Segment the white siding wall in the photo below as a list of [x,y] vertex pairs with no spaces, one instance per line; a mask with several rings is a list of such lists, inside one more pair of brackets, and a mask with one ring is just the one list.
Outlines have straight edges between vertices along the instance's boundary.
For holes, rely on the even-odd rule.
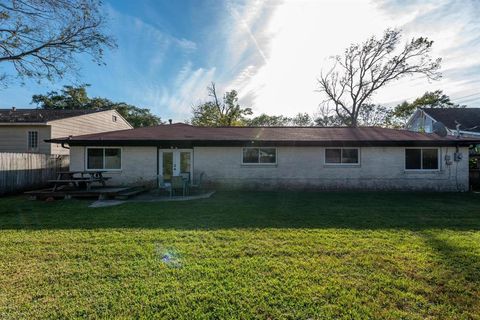
[[28,131],[38,131],[38,151],[35,151],[35,153],[51,154],[51,144],[44,142],[44,139],[49,139],[51,130],[50,126],[44,125],[43,126],[37,125],[0,125],[0,152],[20,152],[22,153],[29,152],[28,147]]
[[[360,156],[361,164],[356,166],[333,166],[324,164],[324,148],[316,147],[278,147],[277,152],[277,166],[254,166],[241,164],[242,147],[196,147],[194,151],[194,179],[198,178],[200,172],[205,172],[204,182],[218,188],[269,189],[283,188],[302,189],[357,189],[463,191],[468,190],[468,148],[460,148],[464,156],[463,160],[450,166],[446,165],[443,160],[446,153],[453,157],[454,148],[441,148],[441,169],[437,172],[426,172],[414,173],[404,171],[404,147],[372,147],[360,148]],[[156,181],[157,147],[122,147],[122,171],[106,174],[112,177],[111,184],[148,184]],[[85,147],[72,147],[70,170],[85,170]]]
[[[74,136],[104,132],[128,129],[132,128],[115,110],[109,110],[108,111],[98,112],[90,114],[69,118],[57,120],[49,122],[52,127],[52,138],[56,138],[67,137],[71,135]],[[52,154],[67,154],[69,153],[68,149],[62,148],[60,144],[52,144]],[[117,121],[113,123],[112,116],[117,115]]]

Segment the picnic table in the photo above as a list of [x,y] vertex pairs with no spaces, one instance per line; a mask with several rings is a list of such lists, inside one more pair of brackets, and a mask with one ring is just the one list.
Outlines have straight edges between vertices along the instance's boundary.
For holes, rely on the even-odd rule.
[[52,191],[56,191],[59,187],[68,185],[72,185],[77,188],[80,188],[84,186],[89,191],[92,183],[99,183],[105,186],[107,180],[111,179],[111,177],[104,177],[103,173],[107,171],[99,170],[91,170],[89,171],[63,171],[57,172],[57,178],[53,180],[48,181],[54,183],[54,186]]

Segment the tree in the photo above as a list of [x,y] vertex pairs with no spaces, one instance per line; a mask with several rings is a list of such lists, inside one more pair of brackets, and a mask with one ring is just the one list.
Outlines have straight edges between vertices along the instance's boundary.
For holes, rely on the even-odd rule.
[[291,121],[291,119],[287,117],[281,115],[277,116],[271,116],[264,113],[259,116],[253,118],[246,121],[246,125],[251,126],[266,126],[264,127],[273,126],[287,126]]
[[219,126],[236,126],[243,125],[247,123],[246,115],[251,115],[252,111],[251,108],[242,108],[238,102],[238,95],[236,91],[232,90],[224,94],[221,102],[217,95],[215,83],[213,83],[207,87],[209,96],[212,100],[192,108],[193,117],[192,117],[191,122],[193,125],[214,127]]
[[290,118],[282,115],[276,116],[271,116],[266,114],[262,114],[259,116],[246,120],[246,125],[251,126],[313,126],[314,122],[309,114],[305,113],[299,113],[294,117]]
[[393,121],[399,126],[405,126],[408,120],[413,114],[417,108],[427,107],[430,108],[463,108],[467,106],[461,105],[451,102],[449,95],[444,94],[442,90],[436,90],[436,91],[424,93],[422,96],[416,99],[411,103],[405,101],[395,107],[392,113]]
[[56,91],[51,91],[44,95],[39,94],[32,97],[32,103],[36,103],[38,107],[45,109],[80,109],[89,110],[87,109],[104,110],[113,109],[120,113],[133,127],[141,127],[157,125],[162,123],[161,118],[151,113],[148,108],[141,108],[121,102],[114,102],[108,99],[95,97],[96,98],[89,98],[86,89],[89,85],[85,84],[77,87],[73,86],[65,86],[61,89],[60,93]]
[[392,127],[392,109],[381,105],[368,104],[362,107],[359,113],[358,122],[359,126],[373,126],[388,127]]
[[[33,78],[40,80],[45,78],[50,80],[56,77],[61,77],[68,71],[75,69],[77,54],[85,53],[91,56],[96,63],[101,64],[105,48],[112,48],[116,46],[112,38],[103,32],[105,21],[100,11],[100,0],[5,0],[0,2],[0,63],[10,63],[13,67],[18,78]],[[0,82],[5,82],[9,75],[0,72]]]
[[[392,120],[392,109],[386,107],[381,105],[369,104],[361,106],[357,121],[359,126],[370,126],[393,127]],[[319,108],[319,112],[315,120],[315,125],[327,127],[342,126],[349,126],[348,117],[339,117],[335,111],[328,107],[328,103]]]
[[314,120],[315,125],[318,126],[322,127],[326,127],[345,126],[343,122],[343,119],[338,116],[330,107],[328,103],[322,103],[319,108],[315,119]]
[[314,124],[312,119],[309,114],[305,113],[298,113],[296,116],[291,119],[291,124],[294,126],[311,126]]
[[440,78],[439,70],[441,58],[433,59],[428,55],[434,42],[422,37],[413,39],[402,48],[398,49],[401,37],[400,31],[388,29],[380,39],[373,36],[362,44],[353,44],[345,50],[344,55],[334,57],[335,66],[318,79],[319,89],[326,97],[326,102],[332,103],[337,116],[343,119],[344,123],[354,127],[358,125],[358,117],[363,108],[369,104],[372,97],[379,89],[394,81],[406,76],[423,75],[430,79],[435,80]]

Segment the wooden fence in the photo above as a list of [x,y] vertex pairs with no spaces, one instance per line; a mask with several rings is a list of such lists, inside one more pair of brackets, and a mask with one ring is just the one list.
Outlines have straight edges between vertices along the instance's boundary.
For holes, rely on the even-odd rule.
[[62,170],[68,170],[69,162],[69,156],[63,155],[52,155],[28,153],[0,153],[0,195],[24,191],[42,187],[48,184],[48,179],[55,179],[56,172]]

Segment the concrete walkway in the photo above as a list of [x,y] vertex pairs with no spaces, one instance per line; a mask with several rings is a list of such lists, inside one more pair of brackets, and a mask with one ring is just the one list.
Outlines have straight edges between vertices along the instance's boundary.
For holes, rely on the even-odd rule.
[[152,192],[138,195],[128,200],[98,200],[93,202],[89,207],[94,208],[114,206],[119,205],[124,203],[147,202],[161,202],[182,201],[186,201],[204,199],[210,198],[216,191],[212,191],[197,195],[188,196],[182,197],[184,196],[176,196],[172,197],[168,196],[161,196]]

